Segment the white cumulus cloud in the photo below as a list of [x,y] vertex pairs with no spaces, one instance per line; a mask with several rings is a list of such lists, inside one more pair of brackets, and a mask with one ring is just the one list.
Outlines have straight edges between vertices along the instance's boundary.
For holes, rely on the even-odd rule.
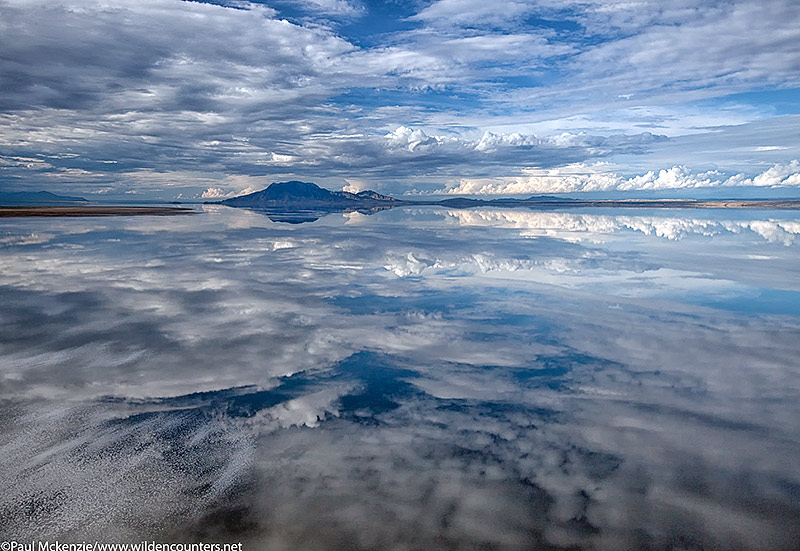
[[208,199],[214,199],[227,197],[228,195],[220,188],[214,187],[216,188],[209,188],[201,194],[201,198]]
[[786,163],[779,163],[754,176],[748,176],[742,173],[729,175],[717,170],[696,172],[685,166],[675,166],[627,178],[608,170],[608,165],[603,163],[588,164],[578,163],[547,170],[535,169],[525,169],[522,176],[499,178],[462,178],[458,184],[439,191],[443,193],[461,195],[493,195],[508,194],[593,192],[602,191],[636,191],[746,186],[769,187],[800,187],[800,161],[793,160]]

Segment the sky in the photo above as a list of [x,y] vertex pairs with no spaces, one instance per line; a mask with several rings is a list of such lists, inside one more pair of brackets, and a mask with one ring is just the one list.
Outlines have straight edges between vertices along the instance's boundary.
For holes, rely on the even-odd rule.
[[153,0],[0,0],[0,190],[77,194],[93,200],[211,200],[259,190],[276,181],[310,180],[330,189],[374,190],[399,196],[457,195],[504,196],[549,193],[581,193],[614,196],[646,193],[667,196],[800,196],[800,4],[794,0],[693,1],[689,0],[435,0],[279,0],[262,2]]

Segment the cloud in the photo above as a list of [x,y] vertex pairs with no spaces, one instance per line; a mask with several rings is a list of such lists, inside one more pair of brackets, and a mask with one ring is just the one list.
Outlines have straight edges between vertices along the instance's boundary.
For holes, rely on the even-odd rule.
[[540,137],[533,134],[484,132],[476,138],[428,133],[425,129],[406,126],[401,126],[384,136],[379,157],[385,159],[385,166],[390,168],[387,173],[396,172],[399,167],[408,174],[427,173],[435,168],[441,176],[457,176],[465,170],[478,174],[496,173],[499,167],[527,163],[543,166],[555,166],[567,164],[579,159],[601,158],[615,154],[643,152],[667,139],[663,136],[655,135],[648,132],[628,135],[595,136],[585,133],[572,133],[564,132],[554,136]]
[[346,178],[346,185],[342,189],[347,192],[353,193],[357,193],[373,188],[370,183],[362,179],[356,178]]
[[411,152],[418,151],[422,152],[438,149],[465,150],[469,152],[480,152],[488,159],[494,154],[509,152],[514,155],[525,155],[525,152],[537,149],[566,150],[573,148],[580,148],[585,156],[600,156],[639,149],[666,140],[665,136],[656,135],[646,132],[630,135],[594,136],[582,132],[578,133],[563,132],[553,136],[544,137],[516,132],[509,134],[486,131],[477,139],[437,135],[428,135],[423,129],[401,126],[384,136],[388,149],[406,149]]
[[201,194],[201,198],[205,198],[206,199],[211,198],[213,199],[218,198],[222,198],[230,196],[230,195],[226,193],[220,188],[209,188]]
[[[218,182],[228,175],[313,180],[337,187],[343,178],[367,177],[392,194],[415,188],[430,191],[457,177],[484,178],[518,173],[526,167],[550,168],[614,157],[631,166],[665,139],[703,131],[702,127],[760,122],[785,129],[768,142],[751,140],[747,159],[716,142],[707,142],[702,153],[691,147],[654,166],[694,165],[689,157],[703,155],[723,170],[736,170],[755,153],[775,164],[796,158],[796,135],[774,117],[781,102],[770,96],[797,86],[797,5],[787,0],[696,3],[682,0],[665,5],[649,0],[623,3],[588,0],[529,2],[506,0],[490,7],[478,1],[380,5],[340,0],[309,0],[301,5],[163,0],[91,2],[2,1],[0,120],[3,185],[17,189],[56,186],[55,191],[86,193],[114,186],[122,196],[131,184],[150,197],[200,196],[209,187],[232,191]],[[171,173],[177,176],[173,186],[155,185],[138,175]],[[336,26],[329,18],[348,20],[363,16],[370,24]],[[723,105],[701,103],[728,96]]]
[[354,16],[361,15],[365,12],[365,8],[359,1],[339,0],[300,0],[298,3],[308,10],[319,12],[330,15],[347,16]]
[[763,187],[800,187],[800,162],[793,160],[787,163],[775,165],[751,178],[742,173],[730,175],[717,171],[694,172],[683,165],[626,178],[608,170],[605,164],[588,165],[581,163],[547,170],[527,169],[525,176],[494,179],[463,178],[458,184],[440,191],[440,193],[467,195],[500,195],[542,193],[561,193],[611,191],[631,191],[685,189],[752,186]]
[[385,136],[389,149],[402,148],[407,149],[412,152],[422,147],[433,146],[440,146],[444,144],[445,140],[441,138],[429,136],[421,129],[413,129],[405,126],[401,126],[396,129]]
[[794,160],[788,163],[773,166],[764,172],[752,178],[752,184],[761,187],[768,187],[779,186],[783,187],[790,186],[800,186],[800,161]]
[[491,4],[478,0],[436,0],[409,19],[436,25],[474,27],[504,27],[514,25],[521,16],[537,11],[537,6],[530,2],[514,0],[500,0]]
[[[569,47],[555,66],[560,70],[541,86],[523,86],[500,89],[492,97],[512,110],[531,104],[565,120],[581,112],[602,119],[602,113],[616,107],[666,104],[706,97],[717,97],[755,88],[762,89],[764,81],[786,89],[798,86],[796,41],[799,32],[790,23],[800,15],[797,4],[788,0],[775,0],[767,3],[751,1],[698,3],[690,0],[679,0],[666,6],[653,0],[632,2],[578,1],[526,2],[507,0],[489,6],[478,1],[461,2],[441,0],[428,5],[410,19],[432,26],[431,31],[446,36],[454,32],[473,32],[477,29],[496,29],[494,36],[523,28],[547,40],[549,47]],[[533,17],[558,22],[564,27],[525,27],[522,20]],[[545,60],[540,69],[549,69],[555,65]],[[538,118],[535,112],[526,111],[527,117]]]
[[205,190],[200,196],[202,199],[220,199],[250,194],[261,189],[250,186],[242,189],[226,191],[219,187],[212,187]]
[[[777,0],[765,3],[748,1],[732,2],[711,2],[700,5],[691,1],[672,2],[665,9],[660,2],[645,0],[631,3],[585,2],[560,3],[563,10],[575,9],[573,18],[591,35],[600,39],[598,43],[580,47],[581,51],[570,60],[571,73],[560,84],[571,88],[571,97],[564,98],[565,105],[588,99],[587,94],[595,94],[597,107],[603,103],[599,99],[628,98],[685,98],[712,97],[745,90],[752,86],[762,88],[764,82],[771,82],[773,86],[797,87],[797,49],[793,44],[800,31],[786,23],[800,15],[796,2]],[[519,98],[556,100],[553,94],[567,90],[559,86],[546,90],[521,90]]]
[[759,146],[755,148],[755,151],[780,151],[788,149],[788,147],[784,146]]

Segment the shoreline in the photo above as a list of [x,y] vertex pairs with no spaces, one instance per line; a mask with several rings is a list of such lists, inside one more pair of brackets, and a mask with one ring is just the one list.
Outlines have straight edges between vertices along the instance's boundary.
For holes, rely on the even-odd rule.
[[109,206],[0,206],[0,218],[17,217],[98,217],[121,216],[140,216],[144,215],[157,216],[166,216],[196,214],[196,210],[178,207],[131,207]]

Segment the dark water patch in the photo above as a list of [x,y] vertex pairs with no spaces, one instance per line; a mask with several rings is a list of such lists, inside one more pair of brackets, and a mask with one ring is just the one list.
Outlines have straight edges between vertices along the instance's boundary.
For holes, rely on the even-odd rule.
[[124,403],[135,408],[156,408],[169,410],[134,413],[127,418],[115,420],[111,423],[135,423],[172,413],[194,414],[208,416],[218,413],[231,418],[251,417],[264,410],[337,382],[355,384],[354,391],[339,398],[339,405],[343,415],[362,420],[398,408],[400,403],[425,394],[405,380],[414,378],[419,375],[411,369],[398,367],[398,359],[387,355],[363,350],[325,369],[299,373],[280,378],[272,389],[260,389],[252,385],[218,390],[193,393],[179,396],[141,400],[130,400],[114,397],[106,397],[101,400],[107,403]]
[[401,400],[407,400],[423,394],[404,379],[417,377],[417,373],[408,369],[400,368],[393,364],[389,356],[372,352],[363,351],[352,355],[334,367],[335,377],[357,382],[357,390],[338,399],[343,416],[360,421],[374,421],[375,416],[399,408]]

